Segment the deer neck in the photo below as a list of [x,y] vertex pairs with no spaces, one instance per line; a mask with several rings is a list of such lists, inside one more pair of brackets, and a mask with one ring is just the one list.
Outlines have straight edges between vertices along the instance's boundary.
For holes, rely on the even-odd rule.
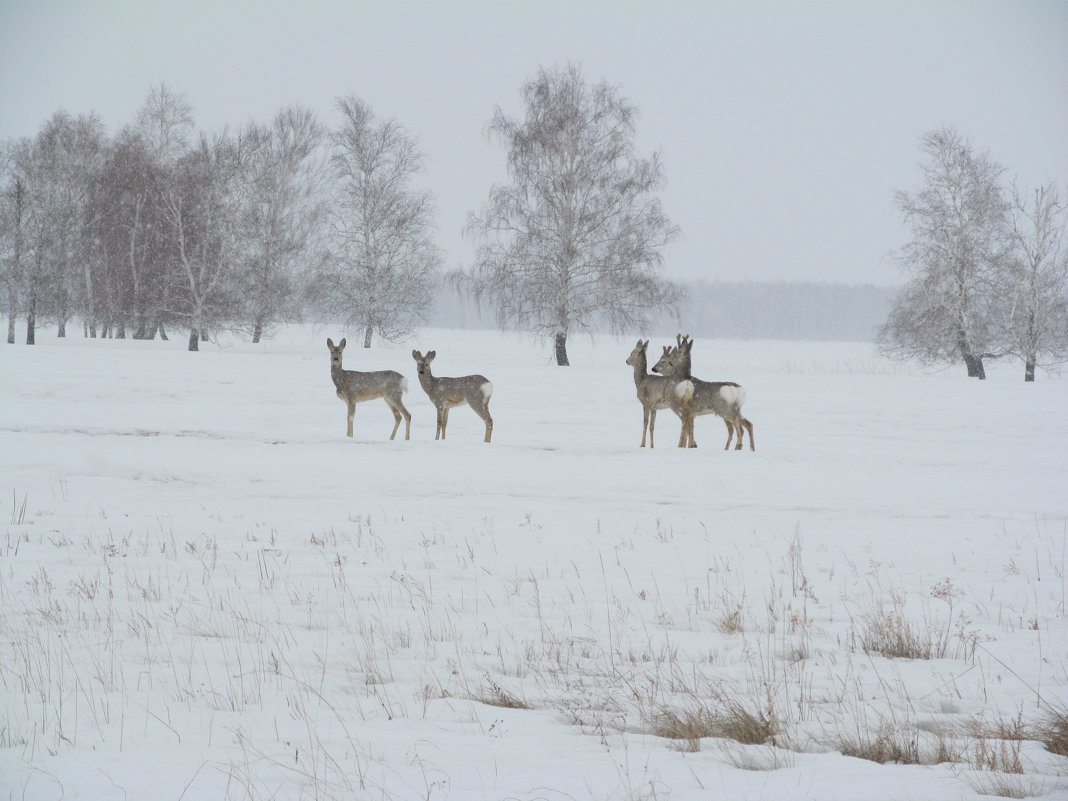
[[418,373],[418,378],[421,386],[426,393],[431,394],[438,384],[438,379],[432,375],[432,374],[428,368],[427,371]]
[[687,354],[680,358],[676,369],[674,372],[675,377],[682,379],[691,379],[691,357]]
[[331,377],[336,387],[341,388],[345,371],[340,364],[335,364],[331,363]]
[[634,375],[634,379],[636,386],[640,387],[649,376],[647,369],[647,361],[644,355],[637,358],[633,367]]

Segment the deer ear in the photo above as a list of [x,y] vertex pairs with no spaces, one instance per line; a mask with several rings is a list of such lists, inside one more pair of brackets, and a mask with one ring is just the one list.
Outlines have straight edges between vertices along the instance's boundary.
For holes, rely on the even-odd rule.
[[338,344],[338,347],[343,350],[346,346],[346,339],[342,338]]
[[412,355],[413,359],[418,360],[422,357],[421,356],[418,350],[413,349],[411,353],[412,353]]
[[331,338],[327,338],[327,344],[329,349],[333,349],[334,346]]
[[428,361],[433,361],[436,356],[436,351],[432,350],[427,353],[427,357]]

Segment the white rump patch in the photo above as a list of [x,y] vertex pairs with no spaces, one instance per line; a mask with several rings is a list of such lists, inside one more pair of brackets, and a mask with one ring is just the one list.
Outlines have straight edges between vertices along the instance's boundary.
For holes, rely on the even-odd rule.
[[491,381],[486,381],[481,387],[484,402],[488,402],[492,396],[493,390],[493,385]]
[[408,379],[402,376],[400,385],[401,393],[407,393],[408,389]]
[[692,381],[684,380],[676,384],[674,390],[676,398],[680,400],[689,400],[693,398],[695,389]]
[[746,399],[746,394],[744,389],[739,386],[722,386],[720,389],[720,395],[726,402],[740,410]]

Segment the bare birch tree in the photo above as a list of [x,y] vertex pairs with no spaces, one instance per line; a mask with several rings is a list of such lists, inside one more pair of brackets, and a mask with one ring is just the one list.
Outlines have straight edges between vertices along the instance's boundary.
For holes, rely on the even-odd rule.
[[337,190],[330,208],[329,246],[313,281],[312,292],[323,312],[364,331],[364,347],[370,347],[375,332],[390,342],[405,337],[424,316],[432,298],[431,292],[442,257],[433,240],[433,204],[429,193],[411,187],[412,180],[422,171],[424,158],[411,135],[394,119],[377,120],[369,104],[350,96],[337,100],[343,123],[331,135],[333,172]]
[[1050,366],[1068,360],[1068,253],[1065,249],[1066,209],[1056,185],[1050,183],[1036,189],[1029,197],[1013,186],[1012,251],[999,297],[1006,306],[1003,313],[1009,350],[1025,362],[1025,382],[1034,381],[1036,365]]
[[92,188],[101,167],[106,139],[102,123],[95,113],[74,118],[53,119],[53,124],[58,128],[54,178],[61,184],[59,213],[62,220],[62,235],[63,251],[57,265],[60,271],[56,283],[58,289],[56,314],[59,325],[59,336],[64,336],[66,323],[79,312],[90,336],[96,337],[100,294],[96,279],[96,272],[100,265],[100,254],[94,234],[96,210],[91,203]]
[[964,361],[969,377],[985,378],[984,358],[1000,354],[994,289],[1008,257],[1008,204],[1000,180],[1004,169],[985,154],[977,154],[954,128],[942,128],[923,135],[920,146],[927,160],[921,165],[923,185],[917,192],[897,192],[895,203],[912,232],[912,239],[895,255],[911,278],[898,297],[878,337],[881,350],[893,358],[917,358],[927,363]]
[[174,312],[190,330],[188,350],[197,352],[204,332],[234,319],[237,297],[233,271],[239,214],[241,143],[224,134],[212,138],[202,135],[199,144],[178,160],[162,194],[161,204],[176,254],[182,289],[176,293]]
[[39,133],[34,139],[24,138],[14,144],[9,162],[12,178],[18,188],[19,282],[20,303],[25,316],[25,344],[35,345],[38,319],[48,306],[52,272],[50,268],[54,262],[56,249],[55,244],[58,240],[57,219],[50,211],[57,203],[54,182],[49,180],[48,158]]
[[499,324],[527,326],[553,338],[558,365],[567,365],[567,335],[603,322],[616,331],[643,326],[650,312],[674,306],[678,298],[672,286],[658,276],[664,249],[677,235],[677,229],[664,214],[655,192],[665,183],[658,152],[645,159],[636,154],[634,140],[639,111],[606,81],[588,86],[578,64],[542,70],[520,90],[527,115],[521,121],[496,108],[488,132],[506,148],[510,184],[493,186],[481,213],[470,215],[466,230],[477,242],[474,282],[476,293],[496,304]]
[[[16,321],[21,309],[21,299],[23,292],[23,276],[24,228],[26,213],[25,184],[16,167],[16,154],[20,144],[9,145],[0,156],[0,274],[2,274],[7,304],[7,344],[14,344],[16,340]],[[21,146],[26,146],[24,141]]]
[[251,329],[253,342],[259,342],[272,325],[284,319],[294,319],[297,280],[313,249],[314,239],[322,208],[323,166],[319,157],[324,132],[310,110],[292,107],[280,111],[269,126],[250,124],[244,131],[249,158],[246,168],[244,207],[242,217],[244,318]]
[[[184,94],[162,82],[150,88],[137,115],[136,128],[154,153],[154,166],[166,175],[174,175],[178,160],[190,150],[195,131],[193,108]],[[165,323],[169,322],[174,301],[172,289],[186,285],[188,275],[176,255],[176,248],[169,248],[163,258],[155,264],[153,288],[159,292],[154,305],[158,313],[146,330],[150,338],[158,330],[162,339],[167,339]],[[141,232],[140,241],[146,244],[153,239],[154,225],[149,215],[138,219],[137,224]],[[146,187],[157,206],[162,207],[162,190],[152,192],[150,184]],[[146,197],[145,193],[139,192],[138,198]]]
[[96,216],[100,222],[98,236],[103,250],[106,268],[104,278],[108,309],[105,327],[108,335],[124,339],[129,325],[133,339],[150,339],[165,330],[168,297],[174,286],[176,260],[171,252],[167,221],[162,208],[165,166],[158,158],[156,149],[135,127],[122,129],[109,145],[97,189],[96,201],[102,208]]
[[16,149],[14,165],[21,186],[25,215],[24,242],[33,254],[26,276],[27,342],[32,345],[38,314],[45,314],[58,324],[58,336],[65,337],[67,324],[79,310],[88,321],[94,318],[93,268],[96,262],[92,247],[89,198],[92,183],[98,170],[104,143],[103,125],[94,114],[74,117],[60,110],[46,121],[32,141],[23,141]]
[[144,138],[154,150],[159,161],[165,163],[172,163],[188,149],[190,139],[194,131],[193,109],[183,93],[177,92],[164,83],[150,88],[143,104],[137,115],[137,127]]

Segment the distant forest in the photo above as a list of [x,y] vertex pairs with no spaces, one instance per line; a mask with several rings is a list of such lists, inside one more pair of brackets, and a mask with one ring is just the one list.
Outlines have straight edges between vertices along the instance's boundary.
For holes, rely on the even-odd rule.
[[[651,331],[632,333],[669,335],[679,331],[706,338],[847,341],[871,342],[886,319],[897,288],[799,282],[700,282],[681,283],[682,297],[677,316],[667,311],[653,317]],[[428,314],[427,324],[433,327],[472,329],[496,327],[494,308],[484,305],[480,306],[467,294],[442,286]]]

